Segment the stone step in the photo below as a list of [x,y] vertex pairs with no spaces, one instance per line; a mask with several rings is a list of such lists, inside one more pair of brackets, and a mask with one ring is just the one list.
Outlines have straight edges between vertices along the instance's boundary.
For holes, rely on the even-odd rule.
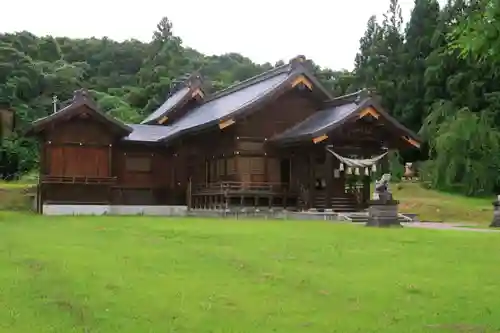
[[[355,213],[344,214],[346,216],[352,220],[352,222],[357,223],[364,223],[368,222],[368,213],[362,212],[357,212]],[[398,219],[400,223],[408,222],[408,220],[404,218],[406,217],[400,215]],[[413,217],[411,216],[407,216],[411,218]],[[411,214],[414,215],[416,214]]]

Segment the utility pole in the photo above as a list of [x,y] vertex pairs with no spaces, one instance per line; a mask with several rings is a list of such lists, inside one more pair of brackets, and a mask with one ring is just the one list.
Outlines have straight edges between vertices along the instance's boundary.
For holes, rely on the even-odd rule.
[[58,99],[56,95],[54,95],[52,99],[53,105],[53,113],[56,113],[57,111],[57,105]]

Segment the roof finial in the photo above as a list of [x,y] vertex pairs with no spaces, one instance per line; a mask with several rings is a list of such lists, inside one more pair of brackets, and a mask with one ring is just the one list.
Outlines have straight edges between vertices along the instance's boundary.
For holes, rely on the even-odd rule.
[[296,61],[297,62],[301,62],[301,63],[306,61],[306,57],[303,55],[299,55],[291,59],[292,62]]
[[301,65],[306,63],[307,60],[305,56],[303,55],[298,55],[290,60],[290,66],[292,69],[296,68]]
[[89,92],[84,88],[82,88],[75,91],[74,90],[73,99],[74,101],[84,99],[88,99],[89,95]]
[[202,78],[198,71],[191,73],[186,73],[176,78],[174,78],[171,82],[168,97],[169,97],[175,93],[183,88],[188,87],[194,88],[199,87],[201,87],[202,83]]

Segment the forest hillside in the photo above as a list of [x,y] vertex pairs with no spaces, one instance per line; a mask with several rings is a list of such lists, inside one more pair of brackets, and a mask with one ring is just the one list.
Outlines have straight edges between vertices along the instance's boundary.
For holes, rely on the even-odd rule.
[[[352,92],[361,88],[374,88],[382,97],[385,108],[402,123],[421,134],[425,143],[420,155],[402,156],[408,160],[421,160],[421,175],[432,187],[474,195],[492,194],[499,186],[500,146],[500,69],[494,46],[487,46],[495,32],[481,33],[484,16],[497,14],[497,6],[490,6],[490,1],[449,0],[442,9],[436,0],[416,0],[409,23],[403,25],[398,0],[390,0],[390,5],[383,20],[369,19],[355,59],[355,69],[351,72],[315,67],[315,72],[328,89],[336,95]],[[139,122],[164,101],[173,85],[185,74],[198,70],[203,75],[207,90],[215,91],[281,64],[256,64],[243,55],[232,53],[216,56],[207,56],[183,44],[180,36],[172,35],[172,22],[166,17],[157,24],[150,43],[133,40],[118,42],[106,38],[73,39],[55,36],[36,36],[27,31],[0,34],[0,109],[13,109],[16,115],[16,131],[0,142],[0,178],[15,178],[37,168],[38,152],[33,141],[21,135],[31,122],[52,112],[54,95],[60,102],[70,98],[75,89],[87,87],[103,110],[127,122]]]

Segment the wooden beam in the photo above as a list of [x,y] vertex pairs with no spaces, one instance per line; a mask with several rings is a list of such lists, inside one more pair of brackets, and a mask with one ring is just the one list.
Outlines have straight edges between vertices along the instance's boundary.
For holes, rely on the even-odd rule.
[[232,118],[227,120],[222,121],[219,123],[219,127],[221,130],[235,123],[235,122]]
[[325,140],[328,138],[328,135],[324,134],[323,135],[316,137],[312,139],[313,143],[316,144]]
[[158,122],[160,124],[164,124],[168,119],[168,117],[167,116],[163,116]]
[[408,136],[402,136],[403,139],[412,145],[417,148],[420,148],[420,143],[415,140],[414,140]]
[[305,76],[301,75],[300,74],[292,83],[292,87],[294,87],[298,85],[298,84],[302,84],[306,86],[309,90],[312,90],[313,85],[312,84]]
[[362,118],[368,115],[370,115],[375,118],[378,119],[380,115],[379,114],[373,107],[368,107],[360,112],[359,117],[360,118]]

